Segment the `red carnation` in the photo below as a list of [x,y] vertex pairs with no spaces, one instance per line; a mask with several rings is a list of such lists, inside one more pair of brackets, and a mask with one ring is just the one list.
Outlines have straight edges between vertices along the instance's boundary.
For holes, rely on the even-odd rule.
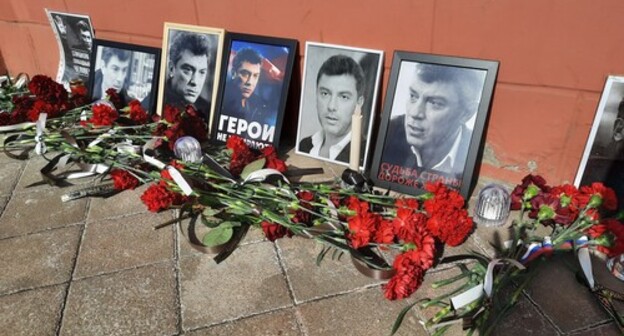
[[579,193],[577,197],[579,205],[582,208],[589,204],[591,208],[592,207],[596,208],[602,205],[604,209],[613,211],[617,209],[617,198],[614,191],[610,188],[605,186],[599,182],[595,182],[588,186],[584,186],[580,187]]
[[424,271],[410,260],[409,258],[402,258],[400,263],[397,264],[396,259],[394,267],[397,271],[396,273],[384,287],[384,294],[387,299],[391,300],[402,299],[408,297],[418,289],[422,283],[424,275]]
[[157,184],[152,185],[145,191],[141,197],[141,199],[151,212],[157,212],[168,209],[172,205],[178,205],[183,203],[186,199],[186,197],[171,191],[167,188],[166,183],[161,182]]
[[275,169],[282,173],[286,172],[287,168],[286,167],[285,162],[279,159],[275,150],[273,146],[269,146],[262,149],[262,156],[266,158],[266,162],[265,167]]
[[267,239],[271,241],[274,241],[285,236],[292,237],[293,233],[290,230],[283,226],[265,221],[263,221],[261,225],[264,233]]
[[109,101],[114,105],[116,109],[121,109],[124,107],[125,103],[122,98],[119,94],[116,89],[112,88],[108,88],[106,91],[107,96]]
[[2,126],[7,125],[11,123],[11,114],[3,111],[1,112],[0,113],[0,126]]
[[377,228],[376,226],[373,239],[376,243],[385,244],[390,244],[394,242],[395,234],[394,235],[393,222],[391,221],[382,219],[377,222]]
[[112,169],[110,173],[113,180],[115,190],[135,189],[139,184],[139,180],[134,176],[125,170],[119,169]]
[[33,122],[37,121],[41,113],[46,113],[49,115],[46,117],[50,118],[54,117],[59,114],[58,111],[52,105],[45,101],[40,99],[37,99],[27,113],[27,120]]
[[185,135],[191,136],[201,142],[207,139],[207,129],[204,122],[202,118],[187,115],[181,119],[180,125]]
[[351,246],[356,249],[367,245],[373,237],[374,231],[382,217],[378,214],[366,212],[349,217],[348,222],[349,232],[347,236],[351,243]]
[[181,113],[177,108],[170,105],[166,105],[163,111],[163,118],[168,122],[173,124],[176,123],[180,122],[181,118]]
[[175,146],[175,142],[181,137],[185,135],[182,129],[179,124],[175,124],[164,131],[164,135],[167,139],[169,150],[173,150]]
[[517,210],[521,209],[523,202],[531,199],[539,193],[542,192],[549,192],[551,188],[546,184],[546,181],[542,176],[529,174],[523,178],[521,184],[517,185],[512,192],[511,197],[511,210]]
[[40,99],[45,101],[50,104],[55,106],[60,107],[67,104],[68,94],[64,87],[47,76],[41,75],[35,75],[31,80],[28,86],[30,92]]
[[427,229],[437,238],[441,241],[451,246],[458,246],[463,242],[473,229],[473,224],[472,220],[468,215],[466,209],[448,209],[448,211],[441,211],[434,214],[427,220]]
[[148,119],[148,117],[147,113],[143,108],[138,100],[134,100],[130,101],[129,105],[129,118],[135,122],[137,124],[143,124],[147,123]]
[[249,150],[249,148],[242,138],[238,136],[234,135],[233,135],[229,137],[228,138],[226,142],[226,148],[230,149],[234,152],[241,152]]
[[[310,210],[314,207],[310,204],[314,199],[314,194],[308,191],[300,191],[297,193],[297,197],[299,200],[299,207],[304,208]],[[304,210],[300,209],[295,211],[295,215],[292,220],[296,223],[304,224],[308,226],[312,226],[311,214]]]
[[107,104],[97,104],[92,107],[92,111],[93,115],[88,121],[90,123],[97,126],[111,126],[114,122],[119,116],[118,112]]

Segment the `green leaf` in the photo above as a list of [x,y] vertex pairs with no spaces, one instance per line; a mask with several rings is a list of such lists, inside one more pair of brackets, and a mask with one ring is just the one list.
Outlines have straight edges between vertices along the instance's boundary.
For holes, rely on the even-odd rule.
[[212,247],[224,244],[230,240],[233,234],[233,228],[229,225],[222,225],[213,229],[204,235],[202,241],[203,244],[208,247]]
[[211,228],[215,228],[219,226],[221,223],[221,219],[220,219],[213,217],[207,217],[202,215],[200,216],[202,224],[206,226]]
[[325,248],[324,246],[323,250],[318,254],[316,261],[316,265],[319,266],[320,266],[321,261],[323,260],[325,256],[332,248],[333,247],[329,246]]
[[266,158],[262,158],[252,162],[245,166],[243,170],[240,175],[242,179],[246,179],[248,175],[255,171],[259,170],[263,168],[266,162]]
[[397,332],[401,325],[405,316],[413,306],[420,302],[421,301],[417,301],[415,302],[410,304],[405,307],[400,313],[395,321],[395,322],[391,331],[391,335],[393,335]]
[[212,217],[221,212],[222,211],[221,209],[217,210],[210,207],[206,207],[203,211],[202,214],[207,217]]

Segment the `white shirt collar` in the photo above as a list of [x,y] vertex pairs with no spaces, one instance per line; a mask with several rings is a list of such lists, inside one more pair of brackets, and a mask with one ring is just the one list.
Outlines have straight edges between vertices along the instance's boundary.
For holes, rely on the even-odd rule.
[[[351,136],[351,132],[348,132],[339,142],[329,147],[329,159],[335,160],[336,158],[344,148],[350,144]],[[313,134],[311,138],[312,142],[312,149],[310,150],[310,154],[315,156],[319,156],[320,150],[323,144],[324,139],[324,135],[323,130],[321,130]]]
[[[462,138],[463,128],[460,128],[460,130],[451,148],[451,149],[443,159],[432,167],[431,169],[444,172],[452,172],[459,147]],[[418,151],[411,145],[411,149],[416,158],[417,164],[419,167],[423,167],[422,159]]]

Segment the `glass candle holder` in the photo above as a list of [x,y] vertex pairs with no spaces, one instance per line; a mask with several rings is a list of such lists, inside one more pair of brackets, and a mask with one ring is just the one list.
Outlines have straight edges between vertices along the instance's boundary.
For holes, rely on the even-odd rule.
[[620,255],[614,257],[607,260],[607,268],[609,269],[610,273],[620,280],[624,281],[624,254],[620,254]]
[[497,227],[506,223],[509,213],[511,200],[510,195],[505,188],[497,184],[489,184],[480,191],[474,211],[473,219],[479,224],[488,227]]
[[194,163],[198,163],[202,162],[203,155],[200,144],[196,139],[190,136],[186,136],[178,138],[174,145],[174,153],[177,158],[185,162]]

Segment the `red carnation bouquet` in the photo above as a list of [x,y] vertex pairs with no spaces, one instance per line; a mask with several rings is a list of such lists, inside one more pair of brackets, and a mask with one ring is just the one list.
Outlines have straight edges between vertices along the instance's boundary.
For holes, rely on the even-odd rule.
[[[481,336],[491,334],[500,318],[513,307],[518,300],[522,290],[533,277],[539,263],[547,262],[553,254],[574,252],[579,258],[579,274],[584,274],[586,285],[624,333],[624,322],[610,301],[614,298],[622,297],[621,293],[597,284],[591,273],[590,252],[604,260],[624,253],[624,212],[617,213],[618,205],[614,191],[600,183],[596,183],[578,188],[569,184],[549,186],[543,177],[529,174],[511,192],[511,209],[517,211],[518,215],[512,223],[512,239],[504,246],[499,246],[499,254],[494,256],[479,254],[443,258],[440,263],[455,262],[460,273],[452,278],[438,281],[433,284],[434,289],[450,285],[457,289],[434,298],[419,301],[406,307],[397,320],[393,332],[397,331],[405,314],[416,304],[422,309],[435,309],[434,316],[425,322],[425,326],[435,335],[441,335],[457,322],[470,332],[478,331]],[[412,283],[399,279],[400,290],[405,292],[413,288]],[[408,264],[403,272],[418,274]],[[447,242],[452,241],[454,234],[449,234]],[[445,204],[454,203],[449,197]]]
[[83,83],[74,83],[70,86],[71,94],[60,84],[56,82],[49,77],[42,75],[36,75],[29,81],[27,85],[14,83],[8,81],[0,87],[0,126],[12,125],[38,121],[40,113],[47,113],[47,118],[51,119],[59,117],[71,110],[75,109],[88,103],[87,92]]

